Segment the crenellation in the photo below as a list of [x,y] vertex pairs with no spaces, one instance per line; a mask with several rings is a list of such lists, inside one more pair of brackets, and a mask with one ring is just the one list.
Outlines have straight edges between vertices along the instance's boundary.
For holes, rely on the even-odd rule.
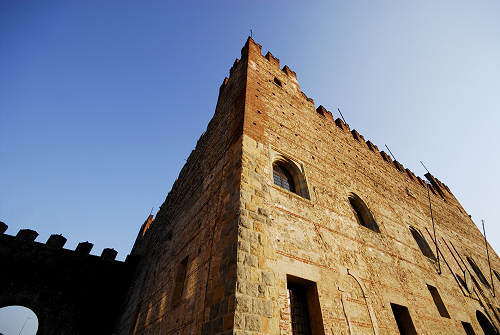
[[313,99],[308,97],[303,91],[300,91],[301,96],[306,99],[306,101],[314,107],[314,101]]
[[8,227],[8,225],[1,221],[0,222],[0,234],[4,234]]
[[244,46],[242,47],[241,52],[241,57],[242,59],[246,57],[248,57],[249,53],[250,46],[255,49],[258,55],[262,56],[262,46],[254,41],[252,37],[248,37],[248,38]]
[[265,56],[266,59],[274,66],[278,68],[280,68],[280,60],[272,55],[271,52],[268,51]]
[[442,190],[441,191],[440,183],[436,180],[432,174],[428,173],[427,173],[423,176],[425,176],[427,180],[431,183],[436,192],[444,199],[446,199],[446,198]]
[[386,151],[380,151],[380,154],[381,156],[386,162],[391,163],[392,163],[392,161],[388,154],[384,152]]
[[431,192],[433,194],[437,196],[438,194],[435,189],[434,186],[428,183],[426,183],[427,187]]
[[320,105],[316,110],[317,113],[324,117],[325,117],[331,121],[333,121],[333,116],[331,112],[327,110],[326,109],[324,106]]
[[370,150],[376,153],[379,151],[377,146],[372,143],[372,142],[368,140],[367,142],[366,142]]
[[45,244],[49,247],[56,249],[62,249],[65,244],[67,240],[63,235],[59,234],[52,234],[48,239]]
[[353,138],[359,142],[361,142],[361,138],[359,133],[354,129],[350,131],[352,132],[351,133],[353,137]]
[[405,169],[403,165],[396,160],[394,160],[393,163],[396,168],[401,172],[405,172]]
[[415,174],[410,170],[407,168],[405,168],[405,170],[410,179],[414,181],[417,181]]
[[75,252],[82,255],[89,255],[93,247],[93,244],[87,241],[83,242],[78,243],[77,248],[76,246]]
[[240,60],[236,58],[232,66],[229,71],[230,77],[231,77],[236,68],[240,61]]
[[[48,247],[56,252],[63,249],[66,252],[74,252],[81,255],[89,255],[93,247],[93,244],[87,241],[78,243],[78,244],[74,251],[63,248],[67,241],[66,237],[61,234],[51,234],[45,243],[41,243],[35,241],[39,234],[35,231],[30,229],[22,229],[14,236],[3,233],[1,235],[6,237],[8,241],[16,241],[19,246],[24,245],[31,245],[40,248]],[[102,253],[101,257],[112,261],[117,255],[117,251],[111,248],[105,248]],[[8,227],[4,222],[0,227],[0,228],[5,227],[5,231]]]
[[439,184],[441,188],[443,188],[449,192],[450,194],[451,192],[447,186],[437,178],[435,178],[438,183]]
[[35,231],[30,229],[22,229],[17,233],[16,238],[17,239],[24,242],[34,242],[38,235],[39,235],[38,232]]
[[427,184],[425,182],[421,177],[417,176],[417,180],[421,186],[426,187]]
[[112,248],[104,248],[102,252],[100,257],[104,260],[109,261],[114,261],[117,255],[117,251]]
[[[394,161],[383,151],[380,152],[381,157],[387,162],[392,164],[395,168],[401,172],[405,172],[406,171],[411,180],[419,183],[420,185],[425,187],[426,183],[421,180],[418,180],[415,174],[411,171],[405,168],[402,164],[397,161],[392,162]],[[379,152],[379,148],[370,141],[366,141],[363,136],[354,129],[351,132],[353,138],[359,142],[365,142],[370,150],[374,152]],[[344,130],[349,129],[349,126],[343,122],[340,118],[335,119],[335,123],[340,129]],[[436,185],[438,185],[437,190],[441,187],[447,189],[450,194],[451,192],[447,187],[436,178],[435,177]],[[324,107],[320,105],[321,106],[317,108],[323,107],[320,111],[316,110],[320,114],[322,114]],[[445,199],[444,195],[441,196]]]
[[0,279],[0,306],[19,305],[27,306],[35,312],[39,322],[37,334],[52,335],[83,335],[96,333],[95,325],[99,325],[98,334],[113,334],[114,319],[123,304],[137,261],[136,259],[128,259],[124,262],[110,258],[106,260],[101,257],[89,254],[92,244],[85,242],[91,247],[82,253],[82,244],[79,244],[75,251],[62,248],[67,239],[59,234],[52,234],[45,243],[35,241],[38,233],[29,229],[21,229],[16,236],[0,233],[0,269],[2,269]]
[[345,123],[340,118],[336,118],[338,119],[335,119],[335,123],[340,129],[345,130],[349,130],[349,126]]
[[227,77],[225,77],[219,89],[219,94],[221,94],[221,91],[226,87],[229,80],[229,78]]
[[282,69],[283,72],[289,76],[292,81],[297,85],[297,90],[300,91],[300,88],[298,84],[298,81],[296,73],[289,68],[288,65],[285,65]]

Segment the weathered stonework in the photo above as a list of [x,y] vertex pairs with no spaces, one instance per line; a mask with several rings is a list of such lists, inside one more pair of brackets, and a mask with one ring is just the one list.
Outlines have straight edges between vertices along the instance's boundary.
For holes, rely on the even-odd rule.
[[[222,86],[214,117],[189,158],[173,188],[151,225],[143,226],[133,250],[142,260],[124,312],[117,326],[116,334],[293,334],[287,286],[290,282],[309,283],[307,295],[312,334],[396,334],[399,330],[390,304],[406,306],[418,334],[466,334],[462,322],[470,323],[476,334],[483,334],[476,312],[480,312],[499,329],[500,300],[480,279],[466,259],[471,257],[491,282],[482,235],[447,186],[431,175],[426,175],[430,185],[382,151],[323,107],[315,108],[313,100],[301,92],[295,73],[286,66],[280,69],[279,60],[269,53],[263,56],[260,45],[249,39]],[[296,167],[297,193],[291,192],[273,184],[273,164],[279,158]],[[348,199],[353,192],[369,207],[380,233],[359,224]],[[410,225],[419,231],[436,254],[428,196],[429,191],[438,241],[439,261],[424,256],[409,230]],[[181,302],[177,305],[171,305],[179,265],[187,256],[188,262]],[[437,289],[450,317],[441,317],[427,285]],[[490,247],[491,266],[500,272],[500,258]],[[500,289],[500,280],[493,275],[494,286]]]

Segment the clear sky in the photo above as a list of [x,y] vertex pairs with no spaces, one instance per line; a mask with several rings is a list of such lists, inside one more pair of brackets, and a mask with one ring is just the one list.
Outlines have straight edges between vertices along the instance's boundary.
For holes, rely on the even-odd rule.
[[500,1],[453,1],[346,1],[340,2],[244,1],[4,1],[0,2],[0,219],[9,225],[8,234],[16,234],[20,228],[36,229],[40,235],[37,240],[45,242],[51,233],[61,233],[69,239],[65,247],[74,248],[78,242],[87,240],[95,244],[92,254],[100,254],[103,248],[112,247],[119,251],[118,259],[123,259],[130,250],[139,228],[153,207],[155,212],[164,200],[185,161],[213,114],[220,85],[252,29],[254,39],[297,73],[303,92],[333,112],[339,107],[350,125],[381,148],[387,143],[398,160],[421,177],[425,172],[418,161],[423,161],[435,176],[447,184],[477,224],[484,217],[490,242],[500,252],[500,212],[496,209],[500,184],[500,151],[497,137],[500,120]]

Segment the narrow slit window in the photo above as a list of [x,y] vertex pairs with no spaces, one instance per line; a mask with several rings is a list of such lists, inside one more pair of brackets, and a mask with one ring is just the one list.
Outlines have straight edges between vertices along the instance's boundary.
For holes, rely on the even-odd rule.
[[466,335],[476,335],[476,334],[473,329],[470,323],[462,321],[461,323],[466,333]]
[[279,79],[275,77],[274,79],[274,83],[280,87],[282,87],[282,83]]
[[450,318],[450,316],[444,304],[436,287],[429,285],[427,285],[427,286],[440,315],[446,318]]
[[400,305],[391,303],[391,308],[393,312],[398,328],[400,335],[417,335],[417,333],[413,323],[407,307]]
[[181,262],[178,267],[174,284],[174,290],[172,296],[172,304],[174,307],[178,305],[181,301],[184,289],[184,285],[186,277],[188,260],[188,256],[186,256]]
[[436,262],[436,258],[431,248],[427,242],[422,234],[415,228],[410,226],[409,229],[423,255]]
[[486,287],[491,288],[490,285],[490,284],[482,272],[479,267],[471,257],[467,257],[466,259],[478,277],[479,279]]

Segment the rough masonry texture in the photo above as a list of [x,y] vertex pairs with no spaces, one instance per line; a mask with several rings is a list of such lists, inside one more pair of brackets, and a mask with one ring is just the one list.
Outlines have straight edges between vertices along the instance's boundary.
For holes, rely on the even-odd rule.
[[131,284],[119,308],[108,313],[115,323],[114,335],[173,334],[301,335],[376,334],[496,334],[500,326],[500,258],[489,245],[490,273],[483,236],[447,186],[429,173],[424,181],[339,119],[301,92],[296,74],[271,54],[262,55],[261,46],[249,38],[222,85],[214,115],[156,216],[150,216],[142,226],[130,256],[134,261],[134,272],[127,279]]

